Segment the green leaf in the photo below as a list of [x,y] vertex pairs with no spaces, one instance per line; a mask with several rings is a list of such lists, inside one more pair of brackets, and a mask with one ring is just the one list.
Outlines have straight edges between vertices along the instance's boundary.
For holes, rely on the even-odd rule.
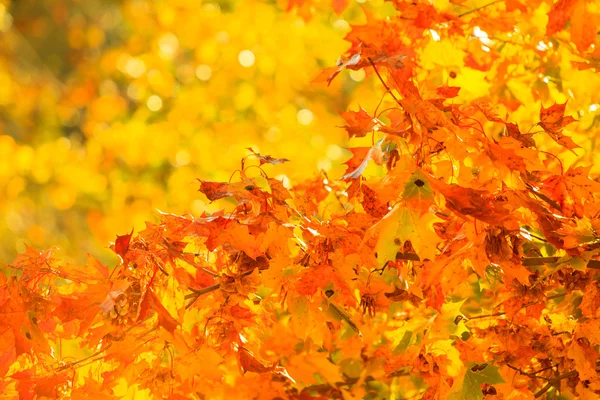
[[410,344],[412,336],[412,332],[411,331],[407,331],[402,338],[399,343],[394,350],[394,353],[397,354],[405,352],[408,348]]
[[485,383],[490,384],[499,384],[505,382],[498,372],[498,367],[490,365],[484,366],[484,364],[479,363],[469,363],[464,379],[461,398],[465,400],[480,400],[484,398],[481,388],[481,385]]
[[434,201],[434,193],[433,189],[429,183],[427,178],[418,168],[411,176],[405,187],[402,197],[403,199],[411,204],[418,204],[421,206],[427,206]]

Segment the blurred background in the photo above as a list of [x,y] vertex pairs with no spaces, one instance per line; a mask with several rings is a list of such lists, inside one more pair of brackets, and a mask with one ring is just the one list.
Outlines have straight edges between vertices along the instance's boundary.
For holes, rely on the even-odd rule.
[[[292,160],[284,165],[266,166],[267,174],[294,181],[319,174],[320,169],[340,175],[349,153],[344,148],[347,138],[338,110],[344,110],[361,93],[355,89],[365,76],[362,71],[343,74],[330,86],[310,83],[324,67],[332,66],[348,46],[343,40],[351,19],[364,17],[356,1],[339,16],[327,0],[319,10],[299,6],[288,12],[288,1],[227,0],[215,1],[182,0],[168,1],[130,0],[0,0],[0,251],[0,260],[9,264],[27,243],[41,250],[56,246],[58,255],[82,264],[88,252],[111,266],[117,259],[107,247],[116,235],[143,229],[146,221],[156,221],[157,209],[173,213],[198,215],[214,207],[199,193],[196,178],[226,182],[250,146],[262,153]],[[372,82],[357,89],[371,91]],[[383,0],[369,6],[385,7]]]

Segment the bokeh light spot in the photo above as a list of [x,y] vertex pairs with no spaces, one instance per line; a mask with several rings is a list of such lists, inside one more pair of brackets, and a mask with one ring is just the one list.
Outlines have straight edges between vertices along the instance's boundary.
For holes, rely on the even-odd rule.
[[204,64],[197,66],[197,67],[195,71],[197,78],[201,80],[202,81],[209,81],[212,76],[212,70],[210,66]]
[[176,36],[171,33],[167,33],[158,40],[159,48],[162,56],[167,59],[172,59],[177,52],[179,47],[179,42]]
[[300,109],[297,113],[297,121],[301,124],[303,125],[307,125],[311,124],[314,118],[313,114],[310,110],[306,109]]
[[246,49],[241,51],[238,56],[238,60],[240,64],[244,67],[248,68],[253,66],[255,62],[255,56],[253,52],[249,50]]
[[190,153],[186,150],[179,150],[177,153],[175,158],[177,165],[181,166],[185,166],[189,164],[191,161],[191,157]]
[[147,101],[147,105],[150,110],[154,112],[158,111],[162,108],[163,104],[163,103],[162,99],[158,96],[157,95],[153,95],[149,97]]

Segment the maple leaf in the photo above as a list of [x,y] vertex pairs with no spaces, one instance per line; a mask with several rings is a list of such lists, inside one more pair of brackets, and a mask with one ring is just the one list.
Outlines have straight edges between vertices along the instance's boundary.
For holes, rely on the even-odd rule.
[[436,88],[436,94],[444,98],[452,98],[458,96],[458,94],[461,89],[460,87],[450,86],[443,86]]
[[19,269],[23,269],[24,273],[24,277],[27,281],[33,278],[39,273],[40,269],[52,264],[54,259],[52,250],[39,251],[25,243],[25,252],[18,255],[12,265]]
[[425,213],[434,202],[434,192],[427,178],[424,173],[417,169],[411,176],[406,184],[402,195],[402,199],[415,209],[419,210],[420,214]]
[[526,174],[527,172],[525,160],[514,151],[516,150],[504,148],[503,146],[493,143],[488,143],[489,149],[488,154],[493,161],[497,163],[501,164],[505,166],[511,171],[518,171],[522,173],[522,174]]
[[358,179],[361,175],[368,165],[369,161],[379,153],[381,153],[381,145],[383,142],[383,138],[374,145],[367,150],[362,161],[361,158],[367,148],[359,148],[355,150],[350,149],[353,153],[353,157],[347,161],[347,165],[350,167],[348,172],[341,178],[342,180],[351,179]]
[[562,104],[556,103],[547,109],[542,106],[540,113],[540,122],[539,124],[550,137],[565,148],[569,150],[580,147],[572,141],[571,137],[564,136],[561,132],[563,127],[571,123],[577,121],[571,116],[564,116],[565,106],[566,108],[566,102]]
[[363,108],[359,107],[359,111],[354,111],[340,112],[340,114],[348,124],[344,127],[348,133],[349,138],[358,137],[364,137],[368,133],[372,131],[377,124],[377,120],[373,117],[368,114]]
[[261,166],[265,164],[279,164],[284,163],[289,161],[291,161],[285,158],[275,158],[270,155],[261,155],[253,150],[252,148],[247,148],[247,150],[251,151],[254,156],[259,159],[259,162]]
[[597,14],[588,11],[588,2],[584,0],[578,0],[574,6],[571,21],[570,32],[572,41],[580,52],[587,52],[591,47],[597,45],[597,39],[596,28],[600,20]]
[[58,374],[50,374],[46,375],[37,373],[34,367],[12,374],[11,378],[18,380],[17,389],[19,393],[19,398],[25,400],[32,400],[41,397],[54,397],[56,393],[56,387],[68,380],[68,375],[66,371]]
[[366,212],[372,216],[381,218],[389,211],[387,203],[381,202],[376,192],[368,187],[366,184],[361,185],[361,190],[363,194],[363,198],[361,202]]
[[470,400],[480,400],[485,397],[482,391],[482,385],[487,384],[500,384],[505,382],[501,375],[499,374],[498,367],[493,366],[486,363],[481,364],[473,363],[469,363],[466,367],[461,393],[461,399]]
[[563,213],[568,217],[575,216],[582,218],[585,212],[585,203],[593,200],[593,193],[600,193],[600,184],[589,178],[590,167],[579,167],[573,168],[571,167],[564,175],[552,176],[543,181],[542,192],[548,194],[551,199],[558,203]]
[[433,188],[443,194],[446,199],[448,208],[460,214],[471,216],[485,222],[496,224],[506,222],[511,223],[515,221],[510,208],[517,206],[509,203],[505,197],[502,196],[490,197],[486,191],[462,187],[458,185],[448,185],[441,181],[428,178],[428,180]]
[[439,240],[436,235],[432,225],[439,220],[432,213],[428,213],[421,215],[405,205],[398,203],[376,225],[369,229],[369,234],[378,238],[375,250],[379,264],[383,265],[387,262],[396,259],[396,255],[402,248],[406,241],[410,242],[415,251],[421,259],[435,259],[436,251],[436,246]]
[[198,179],[201,185],[200,186],[199,191],[203,193],[210,201],[214,201],[225,197],[234,196],[235,194],[231,187],[229,183],[205,181]]
[[546,35],[549,36],[554,34],[562,30],[571,17],[572,12],[578,0],[560,0],[556,2],[548,14],[548,23],[546,27]]
[[117,239],[115,241],[114,246],[114,250],[117,255],[122,259],[120,260],[125,260],[125,256],[129,248],[133,232],[133,228],[132,230],[129,234],[123,235],[117,235]]
[[340,58],[334,67],[327,68],[321,72],[318,76],[313,79],[313,82],[320,82],[327,81],[329,86],[334,78],[344,69],[353,66],[357,65],[361,59],[361,55],[360,52],[345,58]]
[[130,286],[130,282],[124,279],[112,282],[111,287],[107,294],[105,298],[99,306],[102,311],[106,313],[113,309],[116,304],[115,302],[118,297],[125,293],[125,292]]

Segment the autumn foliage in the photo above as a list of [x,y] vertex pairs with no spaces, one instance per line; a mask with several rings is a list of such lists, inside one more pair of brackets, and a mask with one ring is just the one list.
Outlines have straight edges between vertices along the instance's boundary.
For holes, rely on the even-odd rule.
[[376,96],[341,112],[340,127],[348,133],[349,156],[343,174],[315,173],[314,178],[290,184],[275,178],[278,168],[296,161],[250,149],[228,181],[197,180],[200,194],[223,210],[201,215],[162,213],[142,231],[118,235],[110,248],[120,257],[118,265],[108,267],[90,256],[86,265],[72,265],[31,247],[6,266],[9,276],[0,275],[0,391],[10,398],[117,398],[116,387],[132,388],[134,397],[212,399],[408,399],[466,399],[597,398],[600,394],[600,237],[600,188],[593,165],[598,122],[587,115],[598,110],[595,72],[600,62],[596,31],[600,14],[597,4],[584,0],[475,2],[390,1],[376,12],[368,7],[348,9],[345,1],[317,2],[293,0],[285,9],[310,20],[315,12],[360,12],[365,20],[351,27],[345,38],[350,48],[313,80],[313,85],[334,86],[349,71],[364,71],[380,89]]

